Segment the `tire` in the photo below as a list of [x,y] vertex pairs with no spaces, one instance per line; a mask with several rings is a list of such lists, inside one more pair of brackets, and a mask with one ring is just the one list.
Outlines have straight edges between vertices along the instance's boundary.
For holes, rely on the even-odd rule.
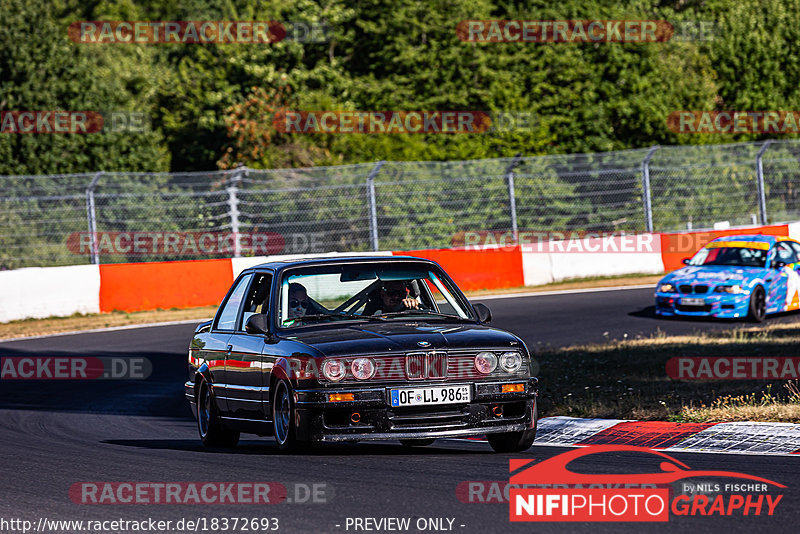
[[765,292],[762,286],[756,286],[751,294],[749,304],[748,315],[748,319],[753,322],[759,323],[764,321],[766,314],[766,297]]
[[296,439],[295,416],[295,407],[291,387],[286,380],[281,379],[275,385],[274,392],[271,403],[273,426],[273,432],[279,451],[284,452],[298,452],[304,448],[304,444]]
[[436,441],[435,438],[426,438],[422,439],[403,439],[399,440],[402,445],[406,447],[418,447],[427,446],[432,444]]
[[535,405],[533,414],[534,422],[534,427],[523,431],[494,434],[487,434],[487,440],[494,451],[498,453],[504,453],[521,452],[525,451],[531,447],[535,439],[538,421],[538,406]]
[[197,397],[198,423],[198,431],[203,445],[209,447],[235,447],[238,443],[240,436],[239,432],[230,430],[226,428],[219,417],[211,390],[206,381],[204,379],[200,384]]

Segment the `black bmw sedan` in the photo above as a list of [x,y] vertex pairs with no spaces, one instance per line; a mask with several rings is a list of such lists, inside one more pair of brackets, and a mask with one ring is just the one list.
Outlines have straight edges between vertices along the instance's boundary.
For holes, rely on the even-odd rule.
[[208,446],[236,446],[241,432],[274,437],[281,451],[295,450],[312,443],[375,440],[398,440],[406,446],[424,446],[439,438],[485,435],[495,452],[509,452],[527,450],[535,438],[537,418],[537,379],[531,375],[531,357],[523,341],[511,333],[487,326],[492,316],[483,304],[472,305],[438,264],[422,258],[399,257],[341,257],[273,262],[246,269],[237,277],[214,317],[196,329],[189,351],[189,376],[184,389],[197,420],[201,441]]

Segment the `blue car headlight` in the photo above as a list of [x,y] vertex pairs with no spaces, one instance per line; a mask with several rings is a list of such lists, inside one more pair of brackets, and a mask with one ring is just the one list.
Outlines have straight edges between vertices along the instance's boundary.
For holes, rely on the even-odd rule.
[[743,288],[738,284],[736,285],[722,285],[715,287],[714,292],[716,293],[720,293],[739,294],[744,292]]
[[675,286],[671,283],[664,283],[659,285],[658,292],[663,293],[674,293],[677,291],[676,290]]

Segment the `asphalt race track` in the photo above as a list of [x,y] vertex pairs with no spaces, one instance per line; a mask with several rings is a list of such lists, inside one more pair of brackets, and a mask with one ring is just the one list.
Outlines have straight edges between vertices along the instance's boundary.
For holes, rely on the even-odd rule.
[[[431,447],[409,450],[393,442],[321,447],[305,455],[279,455],[271,439],[246,439],[234,450],[206,450],[199,444],[194,420],[183,398],[186,352],[193,325],[175,325],[51,337],[0,343],[0,356],[90,356],[145,357],[153,362],[153,374],[145,381],[0,381],[0,475],[5,486],[0,494],[0,517],[37,521],[41,518],[66,520],[155,519],[169,520],[234,517],[279,518],[279,532],[366,532],[345,527],[347,518],[410,517],[413,533],[417,517],[453,519],[452,532],[637,532],[641,531],[744,532],[795,532],[800,519],[800,458],[713,454],[673,454],[694,469],[739,471],[775,480],[788,486],[774,516],[724,517],[671,516],[668,524],[607,523],[575,524],[553,523],[508,523],[508,504],[460,502],[455,490],[461,481],[508,481],[508,455],[494,454],[486,443],[462,440],[439,440]],[[521,335],[530,346],[598,342],[608,337],[641,336],[660,330],[670,333],[686,333],[697,329],[729,328],[738,324],[658,319],[652,316],[652,289],[625,290],[483,300],[493,310],[493,324]],[[266,481],[282,483],[288,490],[288,502],[271,505],[87,505],[74,503],[68,494],[71,484],[92,481],[172,482],[177,481]],[[647,467],[617,453],[593,461],[586,469],[596,473],[628,473]],[[527,452],[510,457],[546,459],[567,449],[535,446]],[[326,502],[308,502],[306,488],[322,483],[318,500]],[[770,321],[799,321],[799,315],[787,315]]]

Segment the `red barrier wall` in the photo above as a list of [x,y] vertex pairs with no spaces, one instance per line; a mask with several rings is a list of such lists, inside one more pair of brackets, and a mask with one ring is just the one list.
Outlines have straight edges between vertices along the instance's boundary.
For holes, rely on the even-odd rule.
[[136,311],[157,309],[184,308],[198,307],[219,304],[232,283],[232,268],[230,259],[218,259],[214,260],[204,260],[146,263],[112,264],[100,265],[100,312],[110,312],[115,310]]
[[433,260],[440,264],[462,290],[493,289],[524,286],[524,277],[522,265],[522,256],[519,247],[513,247],[495,250],[462,250],[442,249],[393,252],[394,255],[415,256]]

